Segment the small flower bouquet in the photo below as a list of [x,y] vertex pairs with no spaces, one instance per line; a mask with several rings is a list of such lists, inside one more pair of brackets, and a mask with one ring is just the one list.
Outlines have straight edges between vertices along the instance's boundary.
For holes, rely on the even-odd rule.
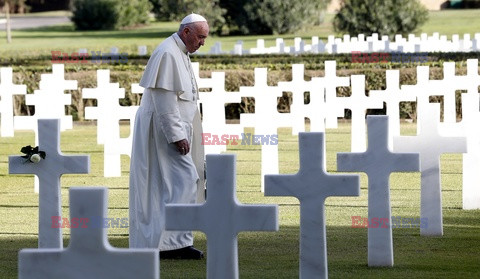
[[46,158],[46,154],[44,151],[40,151],[38,146],[34,148],[33,148],[29,145],[21,148],[21,152],[25,154],[26,155],[20,157],[27,159],[26,160],[25,162],[37,163],[40,162],[41,159],[45,159]]

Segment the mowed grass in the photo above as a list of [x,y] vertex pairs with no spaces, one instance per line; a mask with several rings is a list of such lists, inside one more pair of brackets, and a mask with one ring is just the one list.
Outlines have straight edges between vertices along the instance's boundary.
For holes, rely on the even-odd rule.
[[[162,40],[177,30],[179,22],[154,22],[148,25],[123,30],[109,31],[75,31],[72,24],[65,24],[54,26],[12,31],[12,43],[8,44],[3,43],[0,49],[0,60],[4,57],[29,57],[41,55],[51,55],[51,51],[75,52],[84,47],[89,51],[110,52],[110,48],[114,46],[119,48],[120,52],[126,52],[130,54],[136,54],[139,46],[143,45],[147,46],[150,53]],[[293,45],[295,36],[310,40],[312,36],[317,36],[325,42],[329,35],[342,35],[334,32],[332,24],[334,14],[326,14],[322,25],[305,28],[293,34],[250,36],[230,36],[224,37],[212,36],[208,38],[204,47],[199,50],[205,53],[217,42],[221,42],[223,51],[232,51],[235,43],[240,40],[244,42],[244,48],[251,48],[256,46],[257,39],[265,39],[265,47],[274,46],[276,38],[283,37],[286,45]],[[426,33],[430,35],[434,32],[438,32],[442,35],[447,35],[449,40],[453,34],[460,34],[469,33],[473,37],[475,33],[480,32],[480,10],[446,10],[429,12],[429,21],[414,34]],[[6,32],[0,32],[0,41],[6,42]],[[62,12],[60,16],[66,16]],[[43,16],[51,14],[40,14]]]
[[[480,248],[480,210],[462,211],[462,161],[459,153],[441,156],[444,233],[444,237],[421,237],[418,228],[394,228],[393,233],[395,266],[391,268],[368,268],[367,263],[367,229],[351,228],[351,216],[367,217],[367,176],[361,173],[361,197],[333,197],[326,200],[326,213],[327,245],[329,277],[337,278],[479,278]],[[238,145],[229,147],[227,152],[236,154],[237,182],[237,195],[240,202],[248,204],[279,204],[279,232],[241,232],[238,237],[238,247],[240,278],[298,278],[299,254],[299,201],[291,197],[265,197],[260,190],[261,146],[246,146]],[[8,155],[19,154],[20,147],[34,143],[33,133],[28,131],[16,131],[14,138],[0,138],[0,278],[17,278],[18,250],[37,247],[38,227],[38,195],[33,193],[33,177],[29,175],[8,175]],[[91,156],[91,174],[62,176],[61,183],[63,217],[69,216],[68,199],[68,189],[73,186],[104,186],[109,188],[108,218],[128,218],[128,192],[129,158],[122,155],[122,176],[115,178],[103,178],[103,146],[96,144],[96,125],[80,125],[76,123],[74,129],[61,133],[61,150],[66,154],[86,154]],[[420,212],[420,173],[395,173],[390,176],[392,215],[418,219]],[[160,263],[161,278],[206,278],[206,260],[196,261],[181,261],[165,260]],[[298,138],[291,135],[291,129],[279,129],[279,172],[285,174],[298,172]],[[326,134],[327,160],[327,171],[336,172],[336,153],[350,151],[350,124],[342,122],[337,129],[329,129]],[[128,228],[110,228],[107,234],[113,247],[128,248]],[[207,238],[202,232],[195,232],[195,245],[205,251]],[[402,134],[414,134],[416,127],[412,124],[403,124]],[[64,229],[64,245],[68,246],[70,230]],[[128,126],[122,126],[122,135],[128,135]],[[246,132],[255,132],[250,128]]]

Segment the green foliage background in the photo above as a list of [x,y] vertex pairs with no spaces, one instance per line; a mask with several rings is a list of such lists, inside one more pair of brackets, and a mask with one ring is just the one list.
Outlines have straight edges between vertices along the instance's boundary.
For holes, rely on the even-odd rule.
[[377,32],[380,35],[385,35],[392,36],[396,34],[401,34],[405,35],[414,31],[427,21],[428,17],[428,10],[417,0],[385,0],[381,1],[373,0],[343,0],[342,5],[339,11],[336,15],[333,22],[335,31],[349,34],[353,36],[360,34],[370,35]]
[[123,27],[133,26],[139,24],[146,24],[149,20],[149,13],[152,8],[152,6],[148,0],[74,0],[72,4],[72,15],[71,19],[77,30],[106,30],[117,29]]

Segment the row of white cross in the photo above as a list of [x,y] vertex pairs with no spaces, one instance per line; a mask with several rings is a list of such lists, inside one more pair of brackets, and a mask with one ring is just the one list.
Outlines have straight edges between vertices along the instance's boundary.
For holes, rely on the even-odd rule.
[[[158,252],[154,250],[124,249],[111,248],[108,242],[105,228],[91,225],[73,227],[69,247],[63,250],[61,229],[52,227],[51,216],[61,216],[60,175],[68,173],[89,173],[89,156],[64,156],[59,149],[60,124],[58,119],[48,120],[38,120],[39,134],[39,147],[49,155],[37,164],[27,163],[21,156],[9,156],[9,173],[24,173],[35,174],[40,177],[39,218],[39,249],[24,249],[19,254],[19,278],[57,278],[66,272],[87,277],[117,278],[117,276],[143,278],[158,278]],[[465,142],[463,138],[446,138],[431,145],[437,135],[439,111],[438,104],[423,104],[422,115],[429,115],[418,125],[422,128],[422,135],[406,137],[400,136],[394,138],[394,150],[413,153],[395,153],[389,150],[389,139],[388,116],[368,116],[368,149],[364,152],[338,153],[338,171],[365,172],[368,177],[368,220],[391,220],[389,176],[392,172],[421,171],[421,218],[428,220],[428,226],[420,229],[422,235],[439,236],[443,234],[441,195],[439,176],[439,155],[444,152],[464,152]],[[236,185],[235,155],[207,155],[207,177],[209,194],[205,203],[196,205],[167,205],[166,225],[169,230],[201,230],[207,235],[207,278],[239,278],[238,265],[237,236],[240,231],[278,231],[278,209],[276,205],[242,205],[236,199]],[[298,173],[293,175],[266,175],[265,180],[265,196],[294,196],[300,201],[300,278],[324,278],[328,277],[324,203],[326,198],[332,196],[358,196],[360,192],[359,175],[329,174],[325,171],[325,146],[324,133],[299,133],[300,164]],[[84,187],[70,189],[70,217],[79,220],[93,216],[106,217],[107,207],[106,189],[101,188]],[[386,226],[368,227],[368,266],[393,266],[393,250],[392,225],[389,221]]]
[[396,52],[475,52],[480,50],[480,33],[476,33],[473,38],[468,34],[464,34],[462,40],[458,34],[453,34],[451,40],[448,40],[446,35],[440,35],[437,31],[430,36],[424,32],[418,37],[410,33],[406,39],[398,33],[392,42],[387,35],[380,38],[378,34],[374,32],[370,37],[363,34],[353,37],[347,34],[341,38],[337,38],[333,35],[329,35],[326,43],[320,40],[318,36],[312,36],[310,43],[299,37],[294,38],[294,46],[287,46],[283,38],[277,38],[275,42],[275,46],[265,47],[265,39],[257,39],[257,46],[249,49],[244,49],[242,40],[236,43],[233,50],[227,51],[222,50],[221,42],[216,42],[209,51],[208,54],[219,55],[223,54],[234,55],[259,54],[292,54],[315,53],[351,53],[352,51],[369,52],[386,52],[384,53]]
[[[382,108],[385,102],[390,125],[390,148],[394,136],[400,136],[399,102],[417,102],[419,124],[424,121],[420,107],[425,107],[431,95],[441,95],[444,99],[444,121],[440,124],[437,136],[465,136],[469,151],[464,155],[463,174],[463,208],[468,209],[480,208],[478,189],[480,161],[480,133],[476,126],[479,119],[478,87],[480,83],[480,77],[478,73],[478,59],[467,60],[467,74],[463,76],[455,75],[455,62],[444,62],[444,78],[440,80],[429,80],[429,67],[423,66],[417,67],[417,85],[399,85],[399,70],[386,70],[386,90],[372,90],[365,96],[365,79],[363,75],[356,75],[341,77],[337,76],[335,61],[325,61],[325,73],[323,77],[314,77],[309,81],[305,81],[303,64],[292,65],[292,80],[273,86],[267,85],[267,69],[255,69],[255,85],[250,87],[241,86],[239,92],[225,92],[225,72],[213,72],[211,78],[199,78],[199,64],[194,64],[194,68],[200,88],[210,88],[210,92],[201,92],[200,100],[202,104],[204,132],[217,137],[224,135],[239,135],[245,127],[254,127],[256,135],[275,135],[278,127],[291,127],[294,135],[305,130],[305,117],[310,119],[310,132],[324,132],[326,128],[337,128],[337,117],[344,117],[344,109],[350,109],[352,113],[351,151],[357,152],[366,150],[365,113],[367,109]],[[76,81],[64,80],[63,64],[53,64],[53,74],[42,74],[41,89],[26,96],[26,104],[35,106],[35,114],[31,116],[13,116],[12,108],[12,94],[24,94],[25,86],[15,85],[11,82],[11,68],[2,68],[0,90],[1,102],[2,136],[13,136],[13,128],[32,129],[36,131],[36,120],[40,118],[61,118],[62,128],[71,128],[71,116],[64,116],[64,106],[70,104],[70,94],[64,94],[64,90],[76,89]],[[97,88],[85,88],[81,91],[84,99],[93,98],[97,100],[97,107],[86,107],[85,112],[86,119],[97,119],[97,142],[104,145],[104,173],[107,177],[121,175],[120,154],[130,155],[131,146],[131,134],[125,138],[120,137],[119,120],[126,119],[133,123],[137,107],[121,106],[119,100],[124,98],[125,91],[116,83],[109,83],[109,70],[97,70]],[[226,124],[224,105],[229,103],[239,103],[242,97],[255,97],[255,114],[241,114],[240,124]],[[278,174],[278,144],[262,144],[262,177],[266,174]],[[289,113],[279,113],[276,108],[278,99],[284,92],[292,92],[292,101]],[[462,122],[456,122],[455,94],[457,90],[468,91],[462,94]],[[207,154],[217,154],[226,150],[226,145],[205,145]],[[348,97],[337,97],[336,92],[337,87],[351,86],[352,95]],[[140,93],[144,90],[136,84],[132,84],[132,92]],[[310,92],[310,102],[306,105],[303,100],[305,92]],[[422,132],[419,125],[419,136]]]
[[[480,50],[480,33],[474,33],[473,39],[469,33],[464,34],[462,39],[458,34],[453,34],[450,41],[447,36],[435,32],[429,37],[427,33],[423,33],[418,37],[413,34],[409,34],[405,39],[401,34],[396,34],[392,42],[388,36],[379,37],[377,33],[367,36],[363,34],[353,37],[345,33],[342,38],[337,38],[333,35],[328,35],[326,43],[320,40],[318,36],[312,36],[310,43],[300,37],[295,37],[293,46],[288,46],[283,38],[276,38],[275,42],[275,46],[265,47],[265,39],[257,39],[257,43],[255,47],[248,49],[243,49],[243,41],[239,41],[234,45],[234,49],[229,51],[222,50],[222,46],[221,42],[216,42],[210,49],[207,54],[214,55],[220,55],[224,54],[233,55],[262,54],[292,54],[315,53],[327,53],[331,54],[340,53],[351,53],[352,51],[369,52],[383,52],[387,53],[394,52],[474,52]],[[147,55],[147,46],[139,46],[137,54],[141,56]],[[111,47],[109,52],[103,54],[119,54],[119,49],[116,47]],[[88,53],[88,49],[82,48],[79,53]],[[96,55],[94,50],[92,55]],[[198,54],[202,55],[204,53],[200,52]]]

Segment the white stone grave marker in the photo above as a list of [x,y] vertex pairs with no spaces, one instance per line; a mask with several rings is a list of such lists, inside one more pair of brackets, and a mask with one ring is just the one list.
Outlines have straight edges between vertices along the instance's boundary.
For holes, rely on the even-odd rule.
[[[132,142],[133,126],[135,116],[138,106],[121,106],[118,100],[125,97],[125,88],[119,88],[119,83],[110,83],[110,74],[109,70],[97,70],[97,88],[84,88],[82,91],[82,98],[87,99],[93,98],[97,99],[97,107],[85,107],[85,119],[97,119],[97,143],[104,144],[104,177],[116,177],[121,176],[121,160],[120,155],[122,154],[130,156]],[[130,120],[130,133],[128,137],[124,138],[120,138],[120,125],[119,120]],[[139,90],[136,86],[134,90]]]
[[[157,249],[128,249],[112,247],[108,242],[107,231],[103,224],[96,224],[90,219],[100,217],[102,221],[106,218],[108,199],[107,188],[99,187],[71,187],[70,192],[70,222],[72,222],[71,235],[69,246],[65,249],[24,249],[19,252],[19,279],[28,279],[32,278],[43,279],[61,278],[68,279],[100,278],[105,279],[130,278],[147,279],[159,279],[159,253]],[[75,219],[80,221],[76,227],[72,224]]]
[[404,90],[400,90],[399,74],[399,70],[386,70],[386,86],[385,90],[370,90],[370,97],[380,100],[386,104],[386,113],[389,117],[388,116],[389,126],[389,147],[392,148],[393,146],[393,136],[400,136],[400,102],[408,101],[413,102],[416,100],[416,95],[414,91],[407,92]]
[[393,246],[391,220],[390,194],[389,177],[392,172],[419,171],[419,154],[396,154],[391,152],[388,146],[388,116],[367,116],[368,128],[368,148],[366,152],[360,153],[337,153],[337,160],[338,171],[344,171],[365,172],[368,177],[368,264],[370,266],[393,266],[394,261],[393,254]]
[[54,119],[61,119],[61,123],[60,127],[62,131],[68,129],[72,129],[72,115],[65,115],[65,106],[71,104],[71,94],[64,94],[64,90],[73,90],[77,89],[77,80],[64,80],[64,64],[52,64],[52,74],[41,74],[40,89],[34,91],[34,94],[27,94],[25,100],[26,105],[35,106],[35,114],[32,116],[14,116],[14,129],[18,130],[21,129],[34,130],[36,135],[36,142],[38,142],[37,134],[37,119],[51,118]]
[[479,127],[480,119],[479,105],[480,99],[478,93],[473,92],[473,93],[462,94],[462,125],[464,125],[464,129],[467,140],[467,153],[463,154],[463,189],[462,193],[463,209],[480,209],[480,131]]
[[143,46],[142,44],[142,46],[138,46],[138,55],[143,56],[147,55],[147,46]]
[[[268,139],[265,143],[261,145],[262,152],[261,159],[262,163],[261,178],[266,174],[278,174],[278,139],[277,144],[273,144],[271,138],[278,135],[277,129],[280,127],[291,127],[291,122],[290,113],[279,113],[277,109],[277,98],[282,97],[282,90],[277,86],[268,86],[267,81],[267,68],[255,68],[255,84],[251,87],[240,87],[240,95],[244,97],[255,97],[255,113],[244,113],[240,114],[240,122],[243,127],[254,127],[256,136],[263,136]],[[261,188],[263,190],[263,178]]]
[[13,76],[12,72],[12,68],[6,68],[2,67],[0,70],[0,116],[1,122],[0,124],[1,128],[0,132],[0,136],[5,137],[14,137],[14,120],[13,106],[14,104],[13,95],[26,95],[26,85],[19,85],[13,84],[12,80]]
[[359,196],[360,192],[359,175],[332,175],[327,173],[324,162],[324,133],[299,133],[300,168],[298,173],[293,175],[265,175],[265,196],[292,196],[298,198],[300,202],[300,278],[328,278],[326,239],[325,214],[324,202],[327,197],[334,196]]
[[9,174],[35,174],[39,179],[39,238],[38,242],[39,248],[63,248],[61,228],[56,228],[52,227],[52,218],[55,216],[61,216],[61,189],[60,179],[63,174],[90,173],[90,160],[89,156],[70,155],[63,155],[60,150],[60,121],[57,119],[38,119],[39,137],[39,150],[46,152],[46,157],[37,163],[28,162],[20,156],[9,156]]
[[325,90],[325,97],[327,113],[326,122],[326,128],[338,128],[337,118],[344,116],[344,108],[341,103],[338,99],[336,92],[336,87],[346,86],[350,86],[350,77],[340,77],[336,76],[336,61],[325,61],[325,74],[324,78]]
[[171,230],[199,230],[205,233],[207,237],[207,278],[211,279],[218,278],[227,278],[232,279],[239,278],[237,240],[238,233],[244,231],[278,231],[278,205],[247,205],[239,203],[236,197],[236,173],[235,162],[236,156],[232,154],[224,154],[220,155],[207,155],[206,160],[208,170],[207,177],[209,191],[205,204],[166,204],[166,229]]
[[365,75],[351,75],[351,97],[346,97],[338,98],[344,108],[349,108],[351,111],[351,152],[361,152],[366,150],[366,135],[365,118],[366,110],[370,108],[383,108],[383,101],[365,95]]
[[480,121],[480,96],[478,93],[478,87],[480,84],[480,77],[478,73],[478,59],[469,59],[467,62],[467,76],[456,76],[456,83],[467,89],[467,93],[462,93],[462,120],[457,123],[441,123],[441,129],[445,135],[465,136],[467,143],[467,153],[463,154],[463,169],[462,173],[463,181],[463,192],[462,190],[463,209],[480,209],[480,129],[477,128]]
[[[286,82],[278,82],[278,87],[282,89],[283,92],[292,92],[292,102],[290,106],[290,112],[292,124],[292,134],[297,136],[299,132],[305,132],[305,116],[307,116],[305,112],[304,96],[305,92],[310,92],[310,98],[312,97],[313,92],[312,93],[311,81],[305,81],[304,76],[304,64],[292,64],[292,81]],[[317,106],[316,110],[320,109]]]
[[439,130],[440,109],[438,103],[432,104],[428,103],[418,102],[417,107],[417,136],[402,136],[394,137],[393,142],[393,148],[394,152],[414,152],[420,154],[421,188],[421,218],[426,218],[428,225],[420,228],[421,235],[434,236],[443,236],[443,230],[440,169],[440,155],[444,153],[466,153],[466,139],[463,137],[444,137],[440,135]]
[[205,142],[204,141],[205,154],[218,154],[226,150],[226,145],[222,144],[215,144],[216,143],[215,137],[221,138],[224,135],[241,137],[239,136],[243,131],[243,127],[239,124],[226,124],[225,108],[225,104],[232,103],[241,103],[241,97],[239,92],[227,92],[225,89],[225,72],[212,72],[210,79],[206,78],[200,78],[199,73],[199,63],[193,62],[192,66],[197,82],[199,88],[210,88],[211,92],[200,92],[199,102],[202,104],[202,123]]

